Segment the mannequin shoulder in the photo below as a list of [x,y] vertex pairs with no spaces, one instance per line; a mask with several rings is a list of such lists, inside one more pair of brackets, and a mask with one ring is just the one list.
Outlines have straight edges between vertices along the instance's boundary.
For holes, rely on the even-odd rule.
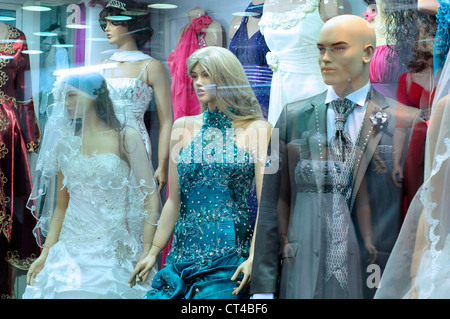
[[339,15],[344,14],[345,10],[344,9],[344,2],[343,0],[339,0],[329,1],[320,0],[319,7],[319,12],[322,19],[325,22],[334,17]]
[[201,126],[203,121],[203,113],[198,114],[200,115],[190,116],[186,116],[176,119],[172,127],[172,130],[183,128],[193,132],[195,128]]
[[258,120],[253,120],[246,124],[244,128],[255,129],[264,129],[271,130],[272,128],[272,126],[267,120],[263,119],[256,119]]
[[101,59],[97,61],[96,64],[103,64],[108,60],[106,59]]
[[161,61],[156,59],[152,59],[147,65],[146,69],[147,77],[151,83],[155,83],[156,81],[163,80],[167,77],[167,71],[164,65]]
[[230,23],[229,32],[228,30],[229,38],[229,39],[233,39],[234,36],[239,28],[241,24],[242,17],[238,16],[235,16]]

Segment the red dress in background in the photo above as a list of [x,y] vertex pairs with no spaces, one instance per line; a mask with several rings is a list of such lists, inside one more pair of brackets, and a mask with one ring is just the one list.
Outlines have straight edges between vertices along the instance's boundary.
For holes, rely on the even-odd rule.
[[[407,149],[403,172],[404,215],[406,215],[409,206],[416,193],[422,184],[424,176],[424,166],[425,146],[428,123],[424,121],[419,121],[412,127]],[[434,93],[434,89],[430,92],[417,83],[413,81],[411,73],[405,73],[400,76],[397,93],[398,101],[403,104],[421,109],[422,114],[422,118],[429,118],[431,111],[431,107]]]
[[18,269],[26,270],[32,262],[40,253],[40,249],[32,232],[36,224],[36,220],[26,206],[32,188],[32,184],[27,152],[36,152],[39,145],[41,134],[35,113],[32,99],[31,80],[29,56],[22,51],[27,50],[26,38],[23,32],[14,27],[8,25],[8,40],[0,42],[0,199],[0,298],[16,298],[13,287],[15,274]]

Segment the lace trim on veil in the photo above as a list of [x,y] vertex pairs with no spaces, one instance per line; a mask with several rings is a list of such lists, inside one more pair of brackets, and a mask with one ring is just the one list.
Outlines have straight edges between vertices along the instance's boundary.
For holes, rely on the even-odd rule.
[[431,198],[431,196],[435,189],[430,184],[430,179],[438,173],[444,161],[450,158],[450,138],[445,138],[444,143],[446,147],[446,152],[443,154],[435,156],[435,164],[429,178],[423,187],[420,195],[420,199],[424,206],[425,212],[425,217],[426,221],[430,226],[429,233],[430,247],[429,251],[432,258],[432,268],[431,270],[433,278],[439,271],[439,269],[435,261],[441,252],[436,247],[441,238],[440,239],[440,235],[436,234],[436,230],[439,224],[439,219],[433,217],[433,212],[436,208],[438,204],[434,202]]

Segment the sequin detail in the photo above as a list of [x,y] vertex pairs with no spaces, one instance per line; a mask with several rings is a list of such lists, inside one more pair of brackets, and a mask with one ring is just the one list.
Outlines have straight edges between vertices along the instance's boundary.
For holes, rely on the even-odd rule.
[[199,132],[187,147],[180,151],[177,166],[181,201],[180,216],[175,228],[174,237],[171,250],[166,259],[167,264],[189,261],[193,261],[199,266],[209,266],[214,257],[223,256],[231,252],[237,252],[239,256],[248,257],[253,230],[249,219],[247,201],[255,177],[253,158],[243,149],[237,146],[234,138],[235,134],[229,117],[217,110],[213,111],[206,110],[203,115],[203,124]]

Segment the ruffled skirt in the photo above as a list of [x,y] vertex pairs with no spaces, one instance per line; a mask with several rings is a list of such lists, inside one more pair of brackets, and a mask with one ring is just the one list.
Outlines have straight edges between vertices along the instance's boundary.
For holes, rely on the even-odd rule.
[[199,267],[198,263],[192,262],[186,262],[170,264],[165,267],[158,272],[153,279],[152,288],[147,295],[147,299],[249,299],[248,290],[243,290],[237,296],[232,294],[234,288],[238,286],[237,281],[242,280],[242,273],[235,282],[230,280],[237,268],[245,259],[239,256],[235,253],[231,253],[222,257],[213,258],[209,265]]
[[45,265],[42,271],[36,276],[33,286],[27,285],[26,289],[23,295],[23,299],[143,299],[149,288],[149,283],[154,275],[154,269],[148,280],[145,285],[136,285],[131,289],[128,281],[134,268],[131,260],[123,260],[119,262],[113,253],[108,252],[106,249],[99,249],[87,251],[81,251],[70,249],[64,242],[60,241],[50,248],[48,257]]

